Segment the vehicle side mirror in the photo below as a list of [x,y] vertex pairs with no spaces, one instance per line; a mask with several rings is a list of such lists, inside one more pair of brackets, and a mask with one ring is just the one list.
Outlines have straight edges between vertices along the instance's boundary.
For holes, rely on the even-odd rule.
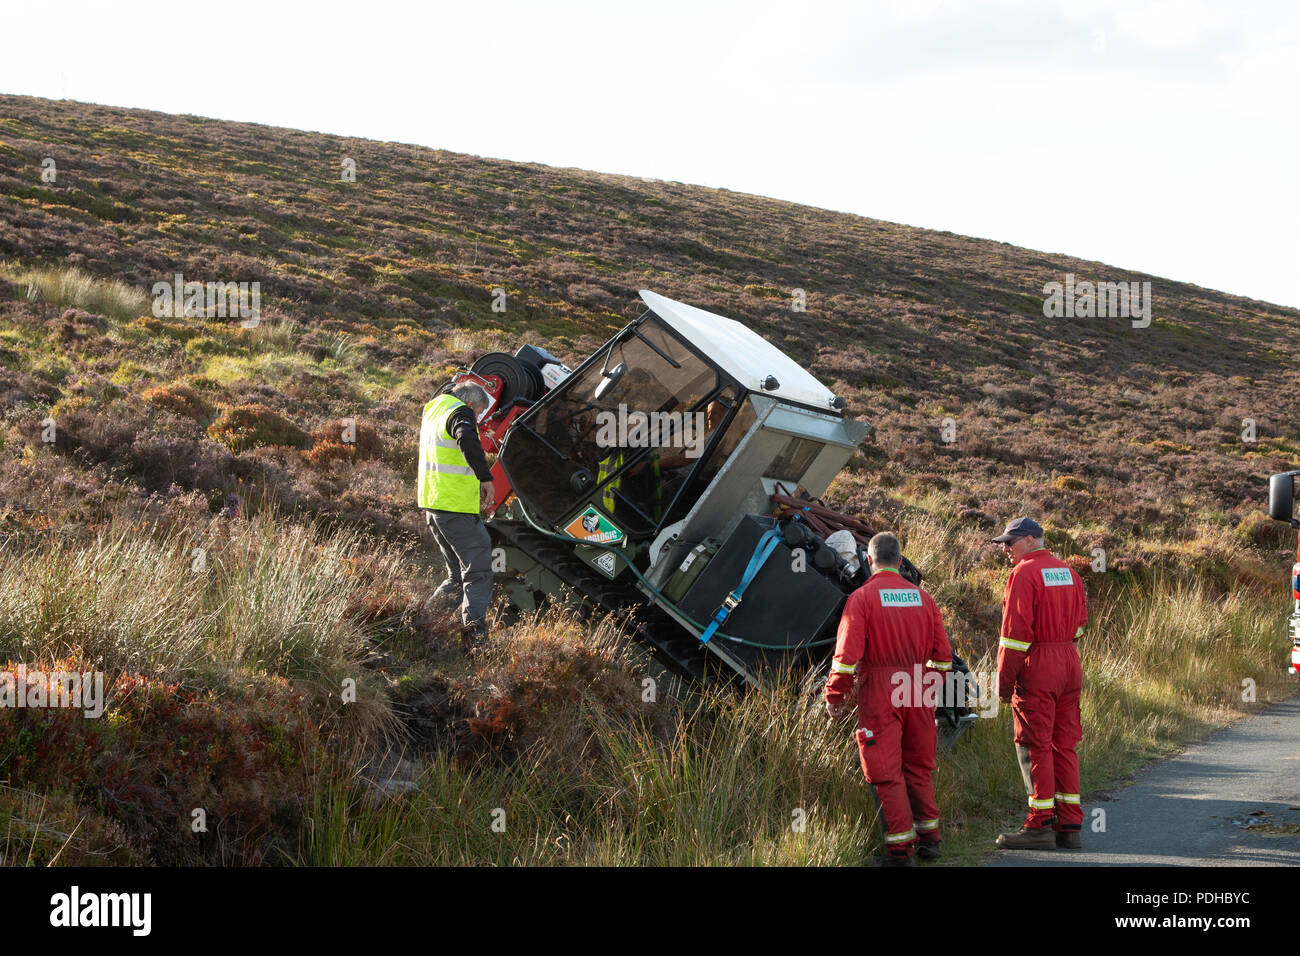
[[1295,519],[1294,486],[1294,478],[1300,471],[1292,471],[1271,476],[1269,484],[1269,514],[1272,519],[1288,522],[1294,527],[1300,527],[1300,523]]
[[619,363],[613,368],[603,373],[603,377],[596,387],[593,394],[594,400],[601,400],[625,374],[627,370],[625,363]]

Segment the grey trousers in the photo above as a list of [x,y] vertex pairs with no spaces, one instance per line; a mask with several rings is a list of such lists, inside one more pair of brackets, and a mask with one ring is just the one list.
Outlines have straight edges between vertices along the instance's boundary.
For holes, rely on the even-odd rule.
[[435,591],[435,598],[460,599],[461,618],[466,627],[486,630],[486,616],[491,597],[493,579],[490,537],[479,515],[447,511],[425,510],[425,517],[446,563],[448,576]]

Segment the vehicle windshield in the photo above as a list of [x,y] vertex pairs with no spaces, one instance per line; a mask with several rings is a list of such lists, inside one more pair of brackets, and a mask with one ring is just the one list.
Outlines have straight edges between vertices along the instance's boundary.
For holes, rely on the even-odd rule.
[[719,391],[718,373],[654,320],[638,325],[583,372],[570,377],[514,427],[502,455],[503,465],[519,497],[550,521],[555,523],[600,487],[596,500],[628,534],[646,534],[660,524],[674,495],[698,461],[716,421],[710,421],[706,399]]

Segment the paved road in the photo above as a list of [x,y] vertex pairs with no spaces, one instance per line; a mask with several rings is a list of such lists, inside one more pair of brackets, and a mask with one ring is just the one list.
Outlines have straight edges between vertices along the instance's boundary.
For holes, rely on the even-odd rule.
[[[1086,801],[1082,851],[998,851],[993,866],[1106,866],[1129,865],[1166,866],[1195,865],[1252,866],[1300,865],[1300,697],[1299,693],[1257,715],[1243,719],[1173,757],[1138,772],[1132,785],[1103,795],[1110,799]],[[1093,809],[1105,810],[1106,832],[1090,832]]]

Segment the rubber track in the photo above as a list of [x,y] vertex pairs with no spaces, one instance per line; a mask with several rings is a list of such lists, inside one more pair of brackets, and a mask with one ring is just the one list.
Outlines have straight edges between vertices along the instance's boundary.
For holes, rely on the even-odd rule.
[[487,524],[490,530],[559,577],[591,605],[615,614],[628,614],[637,639],[647,646],[664,665],[678,675],[697,682],[732,676],[716,657],[708,653],[699,641],[632,584],[609,580],[576,556],[570,547],[536,532],[525,523],[494,521]]

